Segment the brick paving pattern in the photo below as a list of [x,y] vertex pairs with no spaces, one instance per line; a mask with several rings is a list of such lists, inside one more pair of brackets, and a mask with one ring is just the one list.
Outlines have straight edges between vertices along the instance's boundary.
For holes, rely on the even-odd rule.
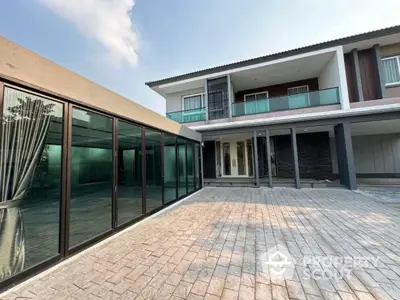
[[[0,299],[111,299],[115,300],[148,299],[192,300],[237,299],[310,299],[400,299],[400,207],[375,199],[374,195],[338,189],[306,189],[298,190],[286,188],[261,189],[241,188],[206,188],[187,200],[155,217],[140,223],[134,228],[46,274],[1,296]],[[295,261],[291,276],[275,277],[265,262],[265,252],[278,245],[285,247]],[[367,258],[360,263],[351,265],[351,273],[340,278],[340,265],[317,265],[309,261],[304,263],[306,257],[311,260],[325,257],[348,258]],[[303,274],[321,275],[319,277],[307,277]],[[327,278],[327,274],[337,274]]]

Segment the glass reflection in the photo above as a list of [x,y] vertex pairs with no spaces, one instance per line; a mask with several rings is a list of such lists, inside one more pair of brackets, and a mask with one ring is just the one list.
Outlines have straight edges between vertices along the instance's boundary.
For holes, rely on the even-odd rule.
[[117,196],[118,220],[118,224],[122,224],[132,220],[142,214],[142,155],[141,151],[142,135],[142,128],[139,126],[127,123],[122,121],[118,121],[118,192]]
[[113,178],[112,119],[95,113],[86,111],[81,109],[73,108],[72,117],[72,138],[71,161],[71,188],[70,211],[70,225],[69,248],[73,247],[111,229],[111,206],[112,202]]
[[164,203],[168,203],[176,199],[176,195],[177,189],[176,190],[177,183],[176,148],[176,137],[165,133],[164,138]]
[[22,271],[58,255],[59,251],[59,211],[61,195],[63,105],[57,102],[39,96],[14,89],[5,87],[4,92],[4,103],[1,138],[0,161],[0,282]]
[[193,192],[195,188],[194,168],[194,161],[193,144],[192,142],[188,142],[187,147],[187,164],[188,184],[188,193]]
[[153,210],[162,206],[162,192],[161,151],[161,134],[160,132],[149,129],[146,128],[146,211],[149,212]]
[[179,175],[178,184],[178,196],[181,197],[187,194],[187,182],[186,161],[186,141],[182,139],[178,138],[178,164],[179,172],[178,170]]

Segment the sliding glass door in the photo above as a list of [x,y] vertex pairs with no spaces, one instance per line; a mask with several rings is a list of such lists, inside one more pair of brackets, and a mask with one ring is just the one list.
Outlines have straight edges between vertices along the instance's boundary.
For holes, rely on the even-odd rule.
[[72,112],[71,155],[70,175],[71,189],[70,193],[69,228],[69,248],[72,248],[97,236],[110,230],[112,225],[111,219],[112,213],[113,173],[113,119],[93,112],[73,107]]
[[169,134],[164,134],[164,199],[165,203],[169,203],[177,198],[177,161],[176,157],[177,153],[176,148],[176,143],[177,137]]
[[118,172],[117,206],[118,212],[118,225],[131,221],[142,214],[142,127],[122,121],[118,121],[118,154],[117,158]]
[[162,176],[161,153],[161,132],[149,129],[146,129],[145,133],[146,141],[146,157],[145,161],[146,165],[146,212],[149,212],[162,206],[162,184],[163,179]]

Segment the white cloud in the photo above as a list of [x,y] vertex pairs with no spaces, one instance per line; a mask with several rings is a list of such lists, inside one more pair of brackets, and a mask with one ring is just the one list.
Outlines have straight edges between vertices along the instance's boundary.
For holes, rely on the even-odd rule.
[[130,17],[130,13],[134,5],[134,0],[37,0],[42,4],[50,9],[59,15],[75,24],[79,29],[84,34],[99,41],[109,52],[112,60],[119,63],[124,60],[133,66],[137,64],[138,57],[137,52],[139,44],[138,39],[138,34],[134,30],[132,21]]

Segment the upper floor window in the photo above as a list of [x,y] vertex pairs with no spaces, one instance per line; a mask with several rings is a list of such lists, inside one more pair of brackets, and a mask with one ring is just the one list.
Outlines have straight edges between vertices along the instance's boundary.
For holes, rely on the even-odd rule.
[[250,101],[259,100],[263,100],[268,98],[268,92],[260,92],[262,93],[257,93],[244,95],[244,101]]
[[204,100],[205,96],[203,92],[199,94],[184,96],[182,98],[182,106],[183,110],[190,110],[199,109],[203,107],[204,107]]
[[303,85],[305,86],[300,86],[288,88],[288,95],[293,95],[297,94],[308,93],[309,89],[308,90],[308,85]]
[[382,59],[382,63],[384,72],[385,80],[386,85],[396,84],[400,84],[400,56],[393,56],[395,57],[390,57]]
[[289,108],[291,109],[308,107],[310,106],[310,102],[309,93],[308,95],[309,90],[308,85],[303,85],[305,86],[300,86],[288,88],[287,92],[288,94],[288,100]]

